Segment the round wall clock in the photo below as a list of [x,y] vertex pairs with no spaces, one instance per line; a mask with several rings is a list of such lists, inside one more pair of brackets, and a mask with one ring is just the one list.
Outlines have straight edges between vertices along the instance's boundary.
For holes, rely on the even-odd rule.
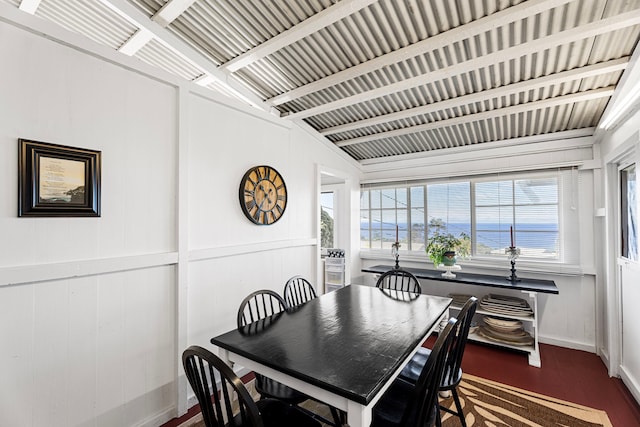
[[273,167],[262,165],[251,168],[247,171],[242,178],[239,189],[239,196],[241,208],[246,217],[255,224],[262,225],[266,225],[273,224],[281,218],[285,210],[287,202],[287,190],[283,179],[279,173]]

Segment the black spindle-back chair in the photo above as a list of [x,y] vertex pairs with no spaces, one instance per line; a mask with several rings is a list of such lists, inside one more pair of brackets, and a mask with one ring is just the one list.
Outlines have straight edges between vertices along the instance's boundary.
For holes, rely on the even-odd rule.
[[304,303],[317,297],[317,294],[310,282],[301,276],[294,276],[287,281],[285,285],[283,294],[285,300],[289,307],[294,307]]
[[418,278],[408,271],[399,268],[390,270],[380,275],[376,283],[376,287],[383,289],[388,289],[397,291],[421,293],[421,287]]

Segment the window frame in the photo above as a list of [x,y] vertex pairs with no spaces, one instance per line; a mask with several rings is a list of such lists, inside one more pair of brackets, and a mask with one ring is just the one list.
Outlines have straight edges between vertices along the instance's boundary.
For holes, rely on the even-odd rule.
[[[411,213],[415,209],[412,204],[411,189],[417,187],[422,187],[424,191],[424,233],[428,236],[429,214],[428,185],[435,184],[465,182],[469,183],[470,222],[472,243],[472,252],[470,258],[461,262],[465,264],[494,264],[498,261],[503,261],[503,257],[498,254],[478,254],[477,247],[477,237],[476,184],[482,182],[511,181],[513,186],[516,181],[526,179],[543,179],[554,178],[557,186],[557,197],[555,203],[557,210],[557,255],[553,257],[522,256],[520,262],[578,265],[580,259],[572,259],[568,263],[564,256],[566,247],[565,242],[567,231],[565,227],[565,206],[567,202],[566,187],[567,182],[576,187],[572,191],[577,191],[577,183],[573,182],[574,174],[563,175],[563,173],[573,172],[577,175],[576,168],[556,168],[552,169],[492,174],[418,180],[410,181],[379,183],[370,183],[361,185],[361,200],[363,191],[404,188],[407,193],[407,227],[400,251],[401,257],[409,261],[421,261],[428,260],[422,249],[410,250],[405,243],[415,244],[412,240],[412,231],[413,219]],[[362,226],[359,230],[361,246],[361,258],[380,258],[387,255],[388,249],[382,245],[371,247],[375,240],[371,239],[372,220],[371,193],[369,193],[368,202],[368,224],[369,228],[368,241],[368,247],[362,246],[363,239]],[[513,211],[519,206],[514,198],[509,205]],[[573,200],[571,209],[575,209]],[[516,219],[514,215],[514,224]]]

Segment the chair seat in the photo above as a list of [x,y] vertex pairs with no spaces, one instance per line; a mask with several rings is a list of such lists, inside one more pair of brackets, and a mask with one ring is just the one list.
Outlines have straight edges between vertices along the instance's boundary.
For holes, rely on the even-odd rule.
[[416,383],[419,376],[430,355],[431,351],[430,349],[424,347],[420,347],[407,364],[403,368],[401,372],[398,377],[399,378],[412,384]]
[[[421,347],[414,355],[410,361],[405,365],[398,377],[401,380],[411,384],[415,384],[430,354],[431,350],[427,348]],[[456,387],[461,381],[463,372],[460,367],[453,376],[450,371],[445,371],[440,388],[443,391]]]
[[401,425],[402,418],[406,409],[408,403],[411,399],[407,398],[408,394],[413,392],[413,387],[406,382],[395,380],[376,404],[373,409],[372,417],[373,421],[370,427],[392,427]]
[[309,399],[310,398],[306,395],[281,383],[259,374],[256,374],[256,389],[261,396],[275,398],[290,404],[299,404]]
[[263,422],[265,427],[321,427],[320,422],[308,416],[296,407],[276,399],[269,398],[260,400],[256,403],[260,411]]

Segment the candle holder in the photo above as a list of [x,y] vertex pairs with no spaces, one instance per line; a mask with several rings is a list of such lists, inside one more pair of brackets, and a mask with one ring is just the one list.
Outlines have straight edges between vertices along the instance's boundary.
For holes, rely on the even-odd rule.
[[513,246],[509,246],[511,247],[505,248],[505,253],[508,257],[510,261],[511,265],[511,275],[505,279],[509,280],[513,282],[520,281],[516,274],[516,270],[515,265],[516,260],[520,254],[520,249]]
[[397,240],[396,242],[392,244],[392,248],[391,252],[392,254],[395,258],[395,269],[399,269],[399,249],[401,246],[399,242]]

